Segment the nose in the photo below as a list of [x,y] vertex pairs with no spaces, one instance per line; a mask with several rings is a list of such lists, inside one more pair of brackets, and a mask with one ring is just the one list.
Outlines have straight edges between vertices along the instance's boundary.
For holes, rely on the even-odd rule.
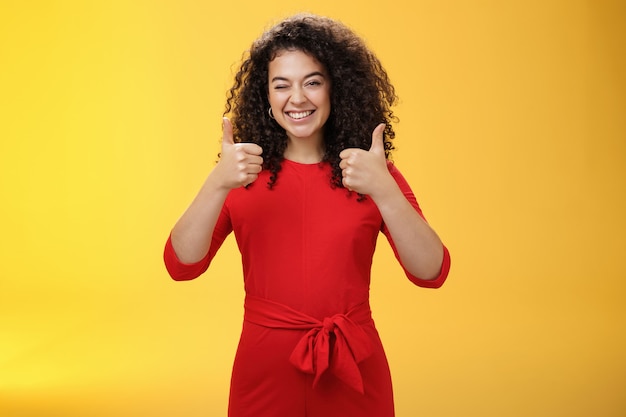
[[290,100],[293,104],[300,104],[305,103],[307,99],[305,94],[302,88],[295,88],[292,93]]

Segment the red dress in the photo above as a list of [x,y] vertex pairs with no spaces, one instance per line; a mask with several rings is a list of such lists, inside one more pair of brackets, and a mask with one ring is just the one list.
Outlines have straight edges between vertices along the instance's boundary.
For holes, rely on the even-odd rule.
[[[395,249],[376,206],[369,198],[357,202],[357,195],[342,188],[332,188],[329,181],[331,172],[329,164],[302,164],[285,160],[273,189],[266,186],[270,174],[265,170],[250,187],[231,190],[226,200],[216,226],[210,250],[203,260],[194,264],[183,264],[177,259],[169,239],[165,248],[165,262],[170,275],[177,280],[193,279],[203,273],[226,237],[233,230],[241,253],[246,296],[243,328],[233,368],[229,406],[229,417],[390,417],[394,415],[392,387],[388,363],[369,309],[370,270],[378,234],[382,231]],[[450,262],[448,251],[444,247],[444,259],[439,277],[434,280],[422,280],[407,273],[407,277],[418,286],[436,288],[442,285],[448,273]],[[408,185],[394,165],[389,164],[390,171],[407,198],[421,215],[420,209]]]

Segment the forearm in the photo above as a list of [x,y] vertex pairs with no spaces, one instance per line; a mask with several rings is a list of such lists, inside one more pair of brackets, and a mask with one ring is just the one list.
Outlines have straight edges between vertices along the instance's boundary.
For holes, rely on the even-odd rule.
[[248,185],[255,181],[262,169],[262,150],[258,145],[250,143],[234,143],[231,121],[223,117],[223,136],[219,162],[211,172],[192,203],[173,228],[171,234],[172,246],[179,260],[185,263],[194,263],[203,259],[210,249],[214,230],[227,196],[231,189]]
[[213,232],[229,189],[219,185],[213,175],[209,175],[196,197],[172,229],[171,234],[172,245],[180,261],[184,263],[194,263],[199,261],[206,255],[210,248]]
[[410,274],[425,280],[435,279],[439,275],[444,255],[442,242],[435,232],[408,201],[393,179],[383,187],[379,193],[370,196],[376,204],[381,214],[393,241],[403,266]]

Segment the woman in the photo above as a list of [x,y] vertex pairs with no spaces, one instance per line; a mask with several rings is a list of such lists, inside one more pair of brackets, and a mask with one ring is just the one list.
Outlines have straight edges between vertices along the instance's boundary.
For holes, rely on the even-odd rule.
[[370,270],[378,232],[384,232],[409,279],[417,285],[434,289],[444,284],[451,258],[435,232],[426,223],[410,188],[396,167],[388,162],[394,136],[391,107],[396,101],[395,91],[378,59],[368,50],[360,38],[339,22],[313,15],[296,15],[277,24],[255,41],[237,73],[227,101],[223,128],[221,157],[190,206],[173,228],[164,252],[166,267],[175,280],[193,279],[205,272],[225,238],[233,230],[242,256],[246,297],[243,329],[233,368],[229,407],[229,417],[338,416],[385,417],[394,415],[392,388],[388,364],[369,309]]

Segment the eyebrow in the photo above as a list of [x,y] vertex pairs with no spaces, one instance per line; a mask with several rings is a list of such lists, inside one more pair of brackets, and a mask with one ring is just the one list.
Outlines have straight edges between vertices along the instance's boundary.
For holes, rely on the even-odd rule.
[[[320,76],[324,78],[325,78],[325,76],[322,72],[316,71],[305,76],[304,79],[306,79],[315,76]],[[271,82],[280,81],[289,81],[287,78],[279,76],[272,78]]]

